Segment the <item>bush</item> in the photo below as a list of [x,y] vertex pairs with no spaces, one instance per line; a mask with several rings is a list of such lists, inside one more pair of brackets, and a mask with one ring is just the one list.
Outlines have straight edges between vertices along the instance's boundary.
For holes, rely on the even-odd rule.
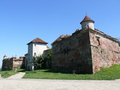
[[49,50],[47,54],[44,59],[45,59],[45,68],[51,69],[52,59],[52,50]]
[[46,54],[46,55],[34,57],[33,64],[34,62],[34,68],[35,70],[48,68],[49,70],[51,68],[52,54],[52,50],[49,50]]
[[33,64],[34,62],[34,68],[35,70],[40,69],[41,69],[44,62],[44,58],[41,56],[36,56],[38,57],[34,57]]

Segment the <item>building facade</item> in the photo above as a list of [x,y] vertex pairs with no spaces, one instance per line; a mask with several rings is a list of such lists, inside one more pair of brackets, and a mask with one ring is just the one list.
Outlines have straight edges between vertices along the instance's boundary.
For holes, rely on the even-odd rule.
[[39,56],[43,54],[44,51],[48,49],[47,44],[48,43],[39,38],[36,38],[27,44],[28,46],[28,52],[25,56],[25,60],[26,60],[25,62],[26,64],[25,63],[27,70],[34,70],[33,57]]
[[84,19],[80,22],[82,28],[81,30],[77,30],[71,35],[62,35],[52,43],[53,57],[52,63],[52,67],[53,71],[67,72],[70,73],[85,73],[89,74],[94,73],[97,71],[98,71],[103,67],[108,67],[114,64],[120,64],[120,42],[116,39],[108,35],[107,35],[100,31],[94,28],[94,21],[91,19],[86,15]]

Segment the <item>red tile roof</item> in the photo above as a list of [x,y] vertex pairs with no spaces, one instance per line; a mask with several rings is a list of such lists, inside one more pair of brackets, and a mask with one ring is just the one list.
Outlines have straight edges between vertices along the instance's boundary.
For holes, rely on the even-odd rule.
[[62,35],[57,38],[52,44],[55,44],[53,43],[58,42],[65,38],[67,38],[71,36],[72,35],[65,34],[67,35]]
[[28,43],[27,45],[29,45],[31,43],[37,43],[48,44],[48,43],[39,38],[35,38],[35,39]]
[[92,21],[94,24],[94,22],[91,18],[86,15],[82,21],[81,20],[80,24],[87,21]]
[[7,57],[5,54],[3,57]]
[[29,54],[27,53],[24,55],[27,56]]

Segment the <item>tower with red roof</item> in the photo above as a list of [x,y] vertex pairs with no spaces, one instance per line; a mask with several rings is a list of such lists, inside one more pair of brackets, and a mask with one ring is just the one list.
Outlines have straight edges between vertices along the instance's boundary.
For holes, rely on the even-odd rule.
[[89,29],[93,29],[94,31],[94,22],[91,18],[86,15],[82,21],[80,23],[82,27],[82,29],[87,29],[85,28]]
[[47,45],[48,43],[39,38],[36,38],[27,44],[28,46],[28,53],[26,57],[27,59],[27,63],[26,61],[27,65],[27,69],[30,70],[34,70],[33,60],[33,56],[34,57],[42,55],[44,51],[48,49]]

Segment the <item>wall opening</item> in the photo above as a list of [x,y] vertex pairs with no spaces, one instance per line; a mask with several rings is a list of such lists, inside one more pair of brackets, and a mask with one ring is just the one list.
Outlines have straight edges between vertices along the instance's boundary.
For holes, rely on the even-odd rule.
[[97,42],[98,42],[98,46],[100,46],[100,37],[96,36]]

